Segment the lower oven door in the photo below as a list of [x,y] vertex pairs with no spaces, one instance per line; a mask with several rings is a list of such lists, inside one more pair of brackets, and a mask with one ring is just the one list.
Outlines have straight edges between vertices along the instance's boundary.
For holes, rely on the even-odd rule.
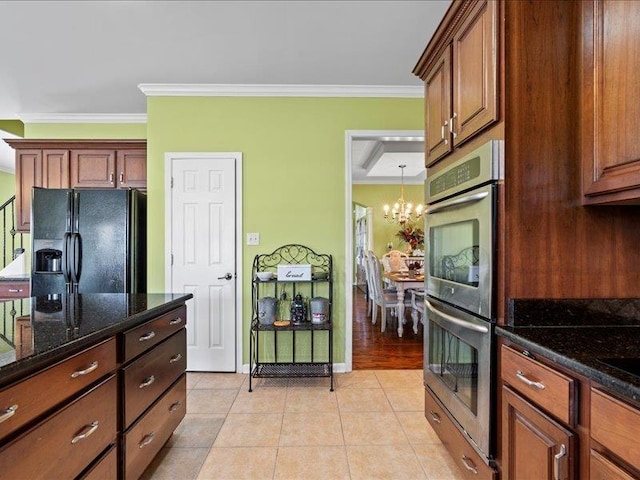
[[471,440],[471,443],[481,456],[488,460],[492,455],[491,409],[492,397],[492,324],[431,298],[426,298],[426,315],[424,353],[424,382],[437,397]]

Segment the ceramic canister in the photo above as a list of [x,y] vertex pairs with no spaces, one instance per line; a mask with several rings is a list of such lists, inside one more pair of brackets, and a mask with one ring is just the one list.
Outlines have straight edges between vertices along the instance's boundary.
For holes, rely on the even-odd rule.
[[322,297],[315,297],[310,300],[311,318],[311,323],[324,323],[327,319],[329,308],[329,299]]
[[277,301],[275,297],[264,297],[259,299],[258,300],[258,317],[259,323],[264,324],[271,324],[275,321]]

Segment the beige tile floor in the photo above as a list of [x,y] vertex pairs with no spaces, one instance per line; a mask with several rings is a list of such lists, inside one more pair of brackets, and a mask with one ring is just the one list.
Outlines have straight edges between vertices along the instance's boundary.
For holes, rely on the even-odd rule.
[[335,375],[335,392],[329,392],[329,379],[254,379],[254,392],[248,393],[248,375],[239,374],[187,373],[187,415],[170,439],[144,474],[143,480],[266,479],[323,480],[346,479],[412,479],[445,480],[462,478],[459,471],[424,417],[424,395],[421,370],[381,370],[377,371],[358,371]]

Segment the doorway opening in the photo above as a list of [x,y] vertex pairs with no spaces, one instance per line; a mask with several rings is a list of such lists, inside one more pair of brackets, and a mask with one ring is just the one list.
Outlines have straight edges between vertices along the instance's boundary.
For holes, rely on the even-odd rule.
[[412,194],[422,204],[424,196],[424,131],[347,131],[345,136],[347,233],[346,260],[346,276],[349,287],[346,293],[345,367],[347,371],[359,369],[391,369],[422,368],[423,333],[421,324],[416,335],[410,327],[412,321],[410,309],[405,309],[406,322],[403,337],[398,336],[396,326],[397,319],[393,317],[385,332],[381,332],[380,313],[376,324],[372,324],[367,305],[368,290],[364,280],[363,257],[371,249],[379,258],[390,248],[401,248],[401,241],[394,236],[400,225],[383,225],[383,204],[395,201],[400,191],[402,169],[398,168],[400,163],[410,165],[411,175],[405,170],[405,184],[411,184]]

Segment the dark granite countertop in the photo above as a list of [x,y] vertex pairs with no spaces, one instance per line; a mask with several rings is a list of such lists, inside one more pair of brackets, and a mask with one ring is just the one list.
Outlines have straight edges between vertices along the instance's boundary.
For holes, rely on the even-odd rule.
[[[54,295],[12,300],[0,302],[0,387],[18,378],[109,338],[117,333],[127,330],[156,316],[179,306],[193,296],[190,294],[100,294]],[[31,334],[22,335],[20,330],[28,326]]]
[[640,300],[630,299],[620,300],[606,299],[593,301],[583,300],[510,300],[509,325],[496,327],[496,333],[517,343],[531,352],[545,357],[554,362],[589,378],[621,396],[640,404],[640,377],[630,374],[601,362],[601,358],[640,358]]
[[0,276],[0,282],[9,282],[13,283],[20,282],[30,282],[30,275],[26,274],[22,276],[14,275],[16,276]]

